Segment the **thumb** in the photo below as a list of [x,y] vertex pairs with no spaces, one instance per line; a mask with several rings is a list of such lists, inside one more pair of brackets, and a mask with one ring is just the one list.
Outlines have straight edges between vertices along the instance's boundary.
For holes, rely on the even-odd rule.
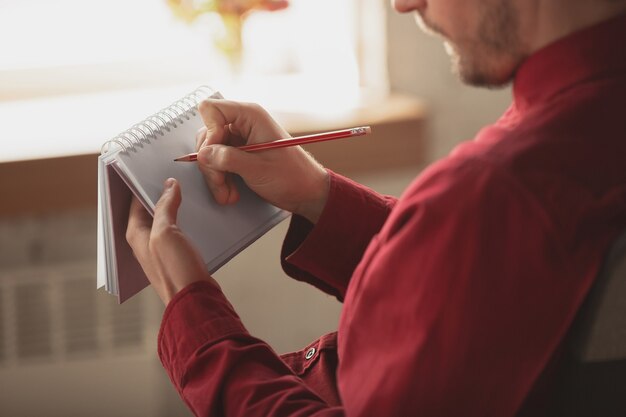
[[154,221],[153,222],[152,233],[159,233],[166,230],[169,226],[176,225],[177,213],[181,203],[182,198],[179,184],[175,179],[170,178],[165,181],[163,192],[155,207]]
[[256,156],[250,153],[231,146],[221,145],[211,145],[199,149],[198,156],[199,168],[203,173],[207,174],[211,171],[217,171],[234,173],[239,175],[245,179],[259,170],[260,159]]

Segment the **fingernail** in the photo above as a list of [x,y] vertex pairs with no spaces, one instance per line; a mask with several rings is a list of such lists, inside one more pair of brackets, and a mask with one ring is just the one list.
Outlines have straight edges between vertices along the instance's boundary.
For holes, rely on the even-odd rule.
[[174,178],[168,178],[165,182],[165,184],[164,189],[167,190],[171,189],[174,185],[176,181],[175,180]]
[[199,149],[198,155],[198,159],[201,163],[205,164],[209,164],[210,163],[210,159],[213,151],[212,147],[203,147]]

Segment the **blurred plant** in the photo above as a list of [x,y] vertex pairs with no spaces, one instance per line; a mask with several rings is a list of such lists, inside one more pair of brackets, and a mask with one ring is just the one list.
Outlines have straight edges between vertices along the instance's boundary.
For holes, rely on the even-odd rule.
[[233,67],[239,67],[243,50],[242,35],[243,25],[247,16],[252,12],[257,10],[274,11],[283,9],[288,6],[288,0],[166,0],[167,4],[173,12],[175,16],[189,23],[193,22],[200,16],[206,13],[215,13],[219,15],[224,26],[225,32],[224,36],[215,40],[216,47],[224,53],[229,59]]

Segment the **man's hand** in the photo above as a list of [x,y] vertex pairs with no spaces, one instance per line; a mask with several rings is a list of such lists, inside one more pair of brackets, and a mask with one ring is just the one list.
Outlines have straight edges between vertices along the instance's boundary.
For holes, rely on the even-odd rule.
[[170,178],[165,183],[164,191],[156,206],[154,220],[137,199],[133,198],[131,205],[127,230],[126,238],[150,282],[163,302],[167,305],[174,295],[191,283],[201,280],[211,281],[217,286],[217,282],[209,275],[199,254],[176,224],[177,212],[181,202],[181,191],[177,182]]
[[324,168],[299,146],[256,152],[246,152],[235,148],[240,145],[265,142],[289,137],[288,133],[273,120],[267,112],[258,105],[221,100],[205,100],[198,107],[205,125],[197,134],[198,165],[216,201],[220,204],[234,204],[240,195],[226,173],[235,173],[241,176],[249,187],[267,201],[290,212],[302,215],[314,223],[318,220],[327,200],[329,189],[329,176]]

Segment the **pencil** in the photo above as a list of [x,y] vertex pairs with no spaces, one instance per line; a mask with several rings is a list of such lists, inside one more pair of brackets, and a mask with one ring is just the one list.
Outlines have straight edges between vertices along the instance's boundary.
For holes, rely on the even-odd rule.
[[[238,149],[250,152],[287,147],[317,142],[328,141],[338,139],[365,135],[371,132],[370,126],[359,127],[340,130],[320,133],[278,140],[260,143],[245,145],[238,147]],[[192,153],[174,159],[174,161],[187,162],[196,161],[198,153]]]

